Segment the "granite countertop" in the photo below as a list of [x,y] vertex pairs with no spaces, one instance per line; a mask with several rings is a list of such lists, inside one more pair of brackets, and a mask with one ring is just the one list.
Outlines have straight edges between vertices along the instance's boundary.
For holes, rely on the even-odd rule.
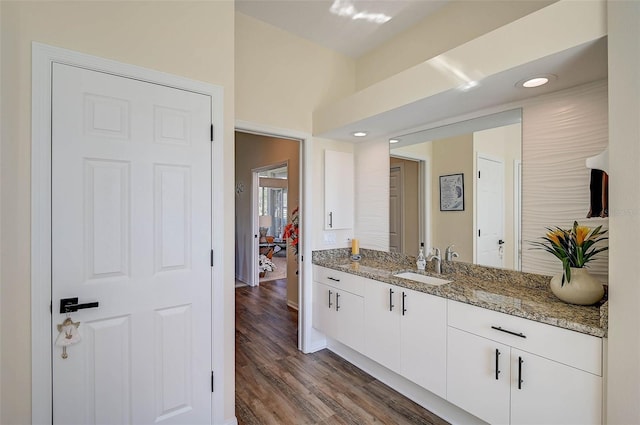
[[[421,273],[416,269],[414,259],[405,255],[365,249],[361,250],[362,258],[359,262],[351,262],[349,249],[313,251],[312,263],[318,265],[410,289],[508,314],[583,333],[598,337],[606,337],[608,316],[606,299],[592,306],[581,306],[568,304],[555,297],[549,288],[550,277],[539,275],[492,268],[457,262],[442,261],[442,274],[437,274],[430,270]],[[438,286],[425,284],[392,276],[403,271],[410,271],[449,280],[452,282]]]

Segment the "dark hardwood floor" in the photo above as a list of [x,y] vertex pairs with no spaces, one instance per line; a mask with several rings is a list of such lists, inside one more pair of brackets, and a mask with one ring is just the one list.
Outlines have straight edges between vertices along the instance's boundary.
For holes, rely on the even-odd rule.
[[259,287],[236,287],[236,415],[240,425],[267,424],[428,424],[440,425],[447,423],[328,350],[306,355],[297,350],[297,312],[286,305],[286,282],[282,280],[261,283]]

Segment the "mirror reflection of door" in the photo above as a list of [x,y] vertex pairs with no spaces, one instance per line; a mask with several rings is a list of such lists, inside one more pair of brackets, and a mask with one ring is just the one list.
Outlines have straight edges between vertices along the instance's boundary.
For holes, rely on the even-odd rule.
[[389,229],[390,251],[403,253],[409,255],[417,255],[418,248],[420,241],[420,210],[419,203],[421,198],[419,192],[420,188],[419,179],[419,161],[394,157],[390,158],[390,216]]
[[[395,137],[397,144],[390,145],[390,157],[421,158],[421,164],[428,163],[421,180],[425,188],[421,207],[427,210],[421,214],[424,227],[420,232],[427,248],[438,247],[444,252],[447,246],[453,245],[460,256],[455,261],[466,262],[478,262],[478,227],[476,205],[477,199],[476,176],[477,156],[479,152],[502,161],[504,165],[502,219],[503,223],[503,264],[496,267],[520,270],[521,256],[520,237],[521,217],[521,185],[520,172],[522,129],[521,124],[521,110],[515,109],[445,126],[429,129]],[[465,180],[465,211],[439,211],[439,176],[463,172]],[[405,240],[404,245],[411,247]]]
[[402,218],[402,204],[403,200],[402,181],[402,167],[392,165],[390,171],[390,213],[389,234],[390,252],[402,252],[402,229],[403,225]]
[[504,164],[501,160],[478,153],[477,162],[476,188],[477,194],[476,202],[477,228],[476,240],[477,254],[476,263],[480,265],[503,268],[505,255],[504,218]]

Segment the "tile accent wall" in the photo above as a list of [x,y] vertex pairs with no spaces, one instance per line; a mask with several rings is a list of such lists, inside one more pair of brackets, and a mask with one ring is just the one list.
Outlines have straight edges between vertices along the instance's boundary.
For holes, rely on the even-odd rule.
[[[589,210],[590,188],[590,171],[585,164],[585,158],[601,153],[608,145],[608,86],[606,81],[599,81],[528,100],[523,109],[523,153],[522,246],[522,269],[526,272],[548,274],[561,271],[561,265],[557,259],[544,251],[532,250],[529,241],[535,240],[546,233],[545,228],[555,226],[570,227],[576,219],[580,224],[592,227],[600,225],[608,228],[608,218],[585,218]],[[590,272],[606,282],[608,273],[608,251],[600,254],[597,259],[589,263]]]

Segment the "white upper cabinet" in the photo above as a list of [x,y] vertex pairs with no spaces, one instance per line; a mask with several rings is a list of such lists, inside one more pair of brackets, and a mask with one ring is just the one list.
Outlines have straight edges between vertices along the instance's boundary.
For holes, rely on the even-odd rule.
[[324,173],[325,203],[325,229],[329,230],[342,229],[349,229],[353,228],[354,213],[354,158],[353,153],[325,150]]

